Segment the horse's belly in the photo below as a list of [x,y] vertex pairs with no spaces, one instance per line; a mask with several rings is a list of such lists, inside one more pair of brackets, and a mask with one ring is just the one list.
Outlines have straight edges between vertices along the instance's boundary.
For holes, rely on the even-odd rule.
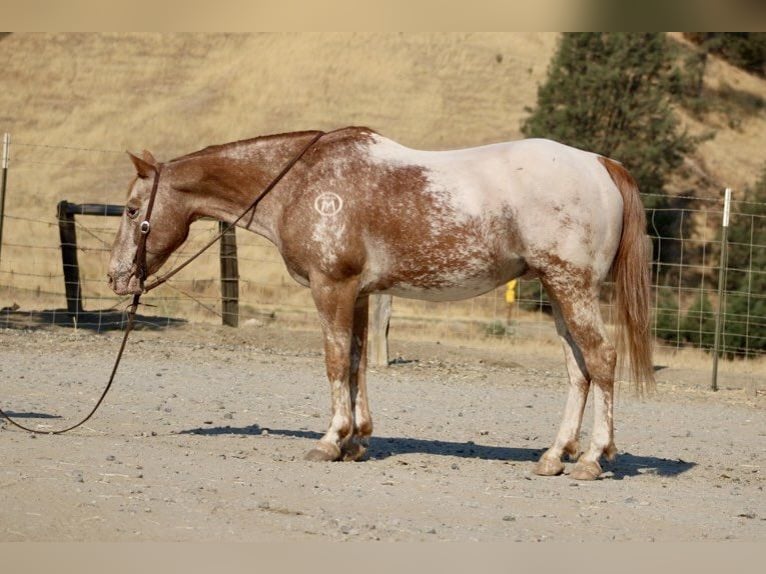
[[488,281],[482,284],[458,285],[443,287],[423,287],[415,285],[404,284],[387,289],[384,293],[399,297],[437,302],[454,301],[470,298],[487,293],[499,285],[494,281]]
[[510,257],[495,257],[480,262],[454,261],[448,266],[442,265],[436,268],[425,266],[401,266],[388,276],[389,281],[384,281],[386,288],[381,292],[399,297],[439,302],[462,300],[485,294],[512,279],[523,275],[528,269],[524,259],[515,254]]
[[403,281],[398,281],[382,292],[399,297],[439,302],[463,300],[484,294],[502,285],[511,279],[522,275],[526,268],[522,261],[518,264],[492,270],[485,275],[458,278],[442,275],[430,275]]

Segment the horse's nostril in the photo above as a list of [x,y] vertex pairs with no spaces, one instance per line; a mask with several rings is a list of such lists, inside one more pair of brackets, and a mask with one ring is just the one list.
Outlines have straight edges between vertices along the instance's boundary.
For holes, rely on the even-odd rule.
[[114,279],[112,275],[110,274],[107,275],[108,279],[108,285],[111,287],[114,283]]

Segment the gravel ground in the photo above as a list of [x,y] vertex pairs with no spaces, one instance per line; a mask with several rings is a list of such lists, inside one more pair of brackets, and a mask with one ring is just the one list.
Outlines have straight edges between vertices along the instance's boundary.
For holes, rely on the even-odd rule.
[[[29,435],[0,422],[0,541],[257,541],[312,540],[459,541],[766,540],[766,423],[764,390],[754,398],[745,391],[765,373],[723,375],[719,393],[706,392],[707,370],[665,368],[659,371],[659,393],[642,401],[624,390],[616,404],[616,436],[619,455],[600,480],[586,484],[563,477],[544,478],[531,474],[533,462],[554,437],[563,408],[566,390],[561,352],[547,346],[488,343],[485,347],[392,339],[395,365],[370,372],[369,383],[375,430],[369,460],[358,463],[308,463],[301,459],[329,423],[329,388],[325,380],[320,341],[316,333],[271,327],[238,329],[190,325],[158,331],[144,330],[133,333],[115,384],[100,411],[84,427],[63,436]],[[102,390],[121,334],[55,329],[0,331],[0,404],[28,424],[57,429],[86,411]],[[586,435],[593,415],[588,408],[585,427]]]

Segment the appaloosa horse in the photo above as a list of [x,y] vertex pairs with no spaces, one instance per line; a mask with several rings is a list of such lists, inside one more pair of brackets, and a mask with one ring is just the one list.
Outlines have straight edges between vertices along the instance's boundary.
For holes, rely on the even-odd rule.
[[[332,394],[332,415],[328,431],[307,455],[307,460],[357,460],[364,456],[372,429],[366,386],[368,294],[378,292],[433,301],[457,300],[481,295],[518,276],[538,277],[549,294],[559,335],[563,343],[570,383],[563,420],[554,442],[534,468],[539,475],[555,475],[563,472],[562,456],[580,457],[570,476],[579,479],[595,479],[601,474],[600,457],[612,458],[616,452],[613,437],[613,389],[617,351],[629,351],[633,380],[653,384],[648,310],[649,286],[645,218],[635,181],[618,162],[548,140],[532,139],[460,150],[432,152],[409,149],[366,128],[347,128],[331,132],[300,132],[267,136],[212,147],[160,164],[148,152],[131,158],[138,174],[130,186],[125,212],[113,247],[108,281],[117,294],[141,293],[145,276],[156,272],[186,238],[192,221],[204,216],[231,222],[250,210],[237,224],[265,237],[277,246],[293,279],[311,289],[323,331],[327,374]],[[614,278],[619,329],[616,348],[609,342],[597,300],[601,284],[611,274]],[[589,448],[581,455],[578,441],[584,408],[591,383],[594,391],[594,426]],[[152,194],[151,232],[146,238],[145,272],[140,272],[135,261],[141,226]],[[286,165],[290,167],[255,208],[250,203]]]

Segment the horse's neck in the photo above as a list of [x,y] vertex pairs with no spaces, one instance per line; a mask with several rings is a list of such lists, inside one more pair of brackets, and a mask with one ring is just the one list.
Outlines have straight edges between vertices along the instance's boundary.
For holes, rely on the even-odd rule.
[[[311,133],[267,137],[220,146],[190,156],[182,161],[187,162],[186,171],[194,174],[191,188],[195,196],[195,213],[199,216],[211,217],[231,223],[242,215],[288,163],[314,135]],[[254,212],[245,215],[237,224],[276,243],[276,222],[282,211],[282,203],[280,197],[285,192],[278,184],[275,189],[268,192],[258,204]]]

